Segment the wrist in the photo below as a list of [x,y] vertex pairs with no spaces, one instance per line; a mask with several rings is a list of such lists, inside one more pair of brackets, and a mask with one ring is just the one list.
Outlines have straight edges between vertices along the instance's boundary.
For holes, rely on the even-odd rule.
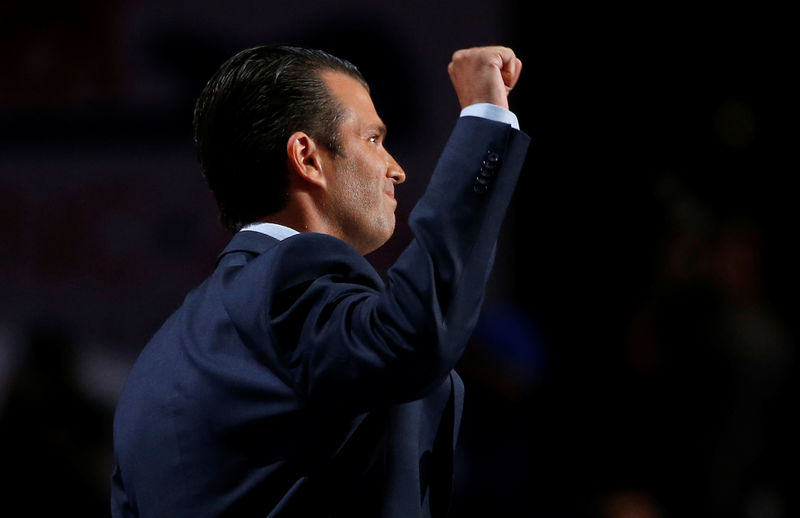
[[460,116],[474,116],[484,118],[511,125],[515,129],[520,130],[518,119],[515,114],[509,110],[501,106],[495,104],[482,102],[484,103],[475,103],[464,107],[461,111]]

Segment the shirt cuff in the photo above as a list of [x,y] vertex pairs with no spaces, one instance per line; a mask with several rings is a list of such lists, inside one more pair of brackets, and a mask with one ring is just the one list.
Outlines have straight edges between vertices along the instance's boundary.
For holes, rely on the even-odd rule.
[[511,111],[491,103],[476,103],[468,106],[462,109],[460,116],[474,116],[488,119],[504,123],[509,124],[516,130],[520,129],[516,115]]

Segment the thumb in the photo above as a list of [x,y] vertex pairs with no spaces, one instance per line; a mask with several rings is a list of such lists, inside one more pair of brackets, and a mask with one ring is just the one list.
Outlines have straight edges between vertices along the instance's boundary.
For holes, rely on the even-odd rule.
[[518,58],[515,57],[507,63],[505,63],[501,71],[501,75],[504,83],[508,90],[513,89],[520,76],[522,68],[522,61]]

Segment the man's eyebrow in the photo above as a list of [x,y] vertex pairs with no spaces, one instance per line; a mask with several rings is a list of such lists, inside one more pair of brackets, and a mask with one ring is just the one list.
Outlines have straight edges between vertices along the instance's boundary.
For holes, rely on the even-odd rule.
[[385,137],[388,131],[386,125],[382,123],[375,123],[367,126],[367,131],[375,132]]

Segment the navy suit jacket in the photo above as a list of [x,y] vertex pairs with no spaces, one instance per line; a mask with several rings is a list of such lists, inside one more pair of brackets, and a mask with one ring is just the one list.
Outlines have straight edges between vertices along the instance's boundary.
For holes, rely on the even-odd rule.
[[530,138],[507,125],[475,117],[460,117],[425,192],[409,217],[414,239],[382,280],[368,262],[345,242],[325,234],[303,233],[280,241],[250,230],[238,233],[220,255],[214,273],[191,293],[149,342],[134,365],[118,403],[114,421],[114,448],[117,464],[112,480],[112,510],[114,517],[299,517],[356,516],[409,518],[445,515],[450,498],[453,453],[462,409],[463,385],[454,370],[477,320],[493,258],[497,236],[523,162]]

